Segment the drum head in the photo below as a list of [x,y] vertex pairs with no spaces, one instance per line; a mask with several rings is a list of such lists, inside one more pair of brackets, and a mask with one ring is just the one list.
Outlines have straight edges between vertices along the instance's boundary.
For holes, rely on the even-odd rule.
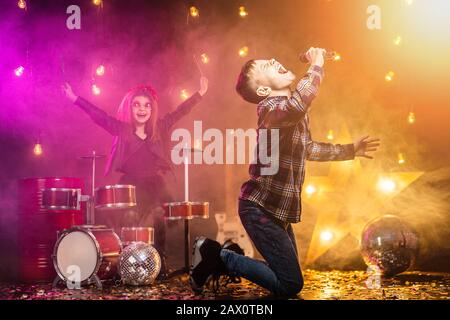
[[99,257],[98,256],[96,244],[89,234],[81,231],[72,231],[63,237],[59,243],[56,254],[57,267],[58,267],[60,275],[64,277],[65,280],[69,279],[76,282],[74,271],[79,267],[80,277],[80,282],[88,279],[94,274]]

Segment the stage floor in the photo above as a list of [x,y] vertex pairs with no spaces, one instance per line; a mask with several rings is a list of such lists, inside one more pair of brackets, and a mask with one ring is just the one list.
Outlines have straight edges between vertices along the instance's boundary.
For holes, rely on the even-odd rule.
[[[366,285],[367,275],[362,271],[322,271],[306,270],[304,274],[305,278],[305,286],[296,299],[315,300],[406,300],[412,299],[429,300],[450,300],[450,273],[407,272],[381,282],[381,288],[375,289],[368,289]],[[273,298],[267,291],[244,280],[239,284],[230,284],[215,294],[211,290],[207,290],[201,295],[195,295],[190,289],[187,276],[181,276],[167,281],[155,283],[151,286],[137,287],[104,284],[103,291],[99,291],[94,287],[83,288],[79,290],[70,290],[62,288],[53,290],[51,284],[44,284],[28,285],[0,284],[0,299],[39,300],[71,300],[75,299],[90,300],[156,300],[160,299],[171,300],[244,300],[269,299]]]

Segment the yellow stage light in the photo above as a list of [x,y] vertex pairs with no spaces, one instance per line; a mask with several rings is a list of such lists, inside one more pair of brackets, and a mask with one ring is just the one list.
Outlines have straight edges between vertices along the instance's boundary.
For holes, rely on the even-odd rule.
[[103,76],[105,73],[105,67],[104,65],[100,65],[96,68],[96,72],[97,76]]
[[332,232],[328,230],[325,230],[320,233],[320,238],[322,242],[330,242],[334,237],[334,236],[333,232]]
[[240,6],[239,9],[239,14],[242,18],[246,18],[244,17],[248,16],[248,12],[247,12],[245,7],[244,6]]
[[248,55],[249,49],[247,46],[245,46],[239,49],[239,55],[242,57],[246,57]]
[[334,132],[333,130],[329,130],[327,135],[327,139],[329,140],[333,140],[334,138]]
[[103,5],[102,4],[102,0],[92,0],[92,3],[97,6]]
[[396,74],[392,71],[389,71],[385,76],[385,80],[388,82],[392,81],[395,75]]
[[398,156],[398,162],[399,164],[403,164],[405,163],[405,159],[403,153],[399,153]]
[[182,89],[180,93],[180,95],[181,99],[186,100],[189,98],[189,94],[187,90],[186,89]]
[[202,63],[207,64],[211,61],[210,60],[209,56],[205,53],[203,53],[202,55],[201,53],[201,57],[200,55]]
[[99,87],[95,84],[93,84],[91,88],[93,94],[96,95],[100,95],[101,91]]
[[392,179],[382,178],[381,178],[378,183],[378,186],[379,190],[385,193],[392,193],[396,188],[396,183]]
[[192,6],[189,8],[190,16],[194,18],[200,17],[199,16],[199,12],[198,8],[194,7],[196,6]]
[[411,124],[415,123],[416,117],[415,118],[415,113],[413,112],[409,112],[408,117],[408,123]]

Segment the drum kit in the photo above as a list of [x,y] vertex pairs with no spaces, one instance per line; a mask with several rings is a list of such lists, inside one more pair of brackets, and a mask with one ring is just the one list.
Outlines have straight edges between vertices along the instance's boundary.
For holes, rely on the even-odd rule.
[[[117,276],[120,256],[123,247],[137,241],[142,241],[150,244],[154,244],[154,229],[150,227],[122,227],[120,238],[112,229],[102,225],[95,225],[95,210],[124,209],[133,208],[137,206],[135,185],[111,185],[95,188],[95,172],[96,160],[105,156],[96,155],[94,150],[92,156],[85,156],[80,158],[92,160],[92,195],[83,195],[81,188],[60,187],[40,188],[41,210],[64,212],[76,210],[80,211],[82,207],[86,208],[85,224],[64,225],[64,229],[58,230],[56,243],[54,245],[52,257],[53,265],[57,275],[53,283],[55,287],[61,280],[69,284],[72,281],[82,285],[93,284],[102,289],[101,280],[113,279]],[[209,219],[209,202],[192,202],[188,200],[187,160],[185,166],[185,202],[164,203],[165,215],[166,220],[184,220],[185,264],[183,268],[172,273],[169,277],[189,272],[189,254],[190,242],[189,221],[195,218]]]

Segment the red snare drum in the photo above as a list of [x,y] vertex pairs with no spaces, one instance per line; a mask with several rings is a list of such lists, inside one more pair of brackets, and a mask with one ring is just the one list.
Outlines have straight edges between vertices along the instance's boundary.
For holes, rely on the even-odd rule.
[[118,209],[136,207],[136,195],[135,186],[131,185],[110,185],[108,186],[100,187],[96,189],[95,200],[96,203],[95,208],[98,209]]
[[208,219],[209,217],[209,202],[191,202],[192,210],[192,216],[195,218],[199,218]]
[[193,218],[192,213],[192,207],[190,202],[174,202],[170,203],[165,203],[164,206],[165,214],[165,218],[169,220],[187,219],[191,219]]
[[148,227],[122,227],[121,232],[121,237],[122,243],[124,247],[128,245],[132,242],[137,242],[139,241],[147,243],[153,245],[154,243],[154,228]]
[[63,188],[51,188],[47,189],[42,189],[42,208],[50,210],[80,210],[81,189]]
[[54,247],[53,262],[56,271],[60,278],[67,282],[70,275],[72,282],[73,278],[74,267],[79,268],[81,284],[89,283],[92,277],[96,275],[101,280],[109,279],[116,275],[120,256],[122,249],[122,244],[117,234],[103,226],[81,225],[83,226],[75,226],[60,233],[59,238]]

